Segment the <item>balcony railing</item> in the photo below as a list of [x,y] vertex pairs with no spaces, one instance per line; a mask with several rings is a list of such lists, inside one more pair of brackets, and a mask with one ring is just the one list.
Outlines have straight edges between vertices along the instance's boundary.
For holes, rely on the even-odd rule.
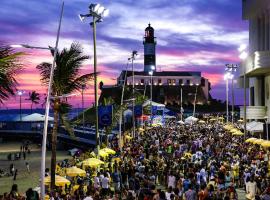
[[251,77],[263,75],[270,72],[270,51],[256,51],[246,59],[246,62],[242,63],[240,69],[240,75],[243,76],[245,72],[247,76]]
[[[246,116],[247,120],[253,120],[264,119],[266,115],[267,108],[264,106],[247,106],[246,109]],[[240,117],[243,118],[244,118],[244,107],[240,107]]]

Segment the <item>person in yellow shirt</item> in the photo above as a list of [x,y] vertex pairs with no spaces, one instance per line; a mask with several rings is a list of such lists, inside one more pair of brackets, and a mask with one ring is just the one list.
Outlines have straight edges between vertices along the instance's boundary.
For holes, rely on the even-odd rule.
[[237,188],[239,185],[239,165],[236,163],[234,163],[232,167],[233,173],[233,177],[235,185]]

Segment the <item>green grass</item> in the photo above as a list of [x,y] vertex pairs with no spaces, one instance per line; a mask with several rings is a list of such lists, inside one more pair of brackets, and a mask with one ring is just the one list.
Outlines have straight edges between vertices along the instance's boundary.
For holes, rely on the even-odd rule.
[[[27,189],[31,187],[34,188],[39,186],[41,156],[41,152],[35,144],[30,147],[35,150],[26,156],[26,160],[21,159],[16,161],[7,161],[7,155],[11,152],[19,151],[20,143],[13,143],[11,144],[0,144],[0,169],[4,169],[5,171],[9,172],[9,167],[12,162],[15,166],[15,169],[18,169],[18,173],[16,181],[13,181],[13,176],[7,177],[0,177],[0,194],[3,194],[5,192],[10,192],[12,184],[17,184],[18,186],[19,193],[24,194]],[[61,161],[67,158],[70,158],[67,153],[67,151],[57,151],[57,161]],[[51,152],[47,152],[46,161],[46,167],[50,168],[50,158]],[[30,175],[27,171],[25,163],[27,161],[30,165]]]

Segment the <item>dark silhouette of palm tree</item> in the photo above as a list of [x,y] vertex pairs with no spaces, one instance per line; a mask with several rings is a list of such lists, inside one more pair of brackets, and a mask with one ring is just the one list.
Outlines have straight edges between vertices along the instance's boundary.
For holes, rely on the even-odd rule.
[[39,93],[35,92],[37,91],[31,91],[33,92],[29,92],[29,98],[25,99],[31,101],[31,115],[32,113],[33,104],[38,104],[40,99]]
[[[61,52],[57,52],[56,59],[56,66],[54,72],[53,82],[52,87],[52,96],[54,97],[52,103],[51,103],[54,114],[54,124],[52,132],[51,141],[52,150],[51,159],[51,189],[55,189],[55,180],[56,158],[56,154],[57,134],[59,123],[59,114],[67,111],[62,111],[63,107],[68,108],[67,103],[65,98],[61,99],[59,96],[72,93],[77,90],[77,91],[81,91],[81,85],[94,78],[94,74],[89,74],[81,75],[80,70],[82,63],[90,57],[84,55],[81,46],[77,43],[72,43],[70,49],[64,48]],[[41,79],[42,83],[48,85],[50,74],[50,70],[52,65],[49,63],[42,63],[36,67],[41,72]],[[62,123],[66,126],[68,126],[68,123]],[[52,50],[52,56],[54,53]]]
[[0,103],[3,103],[3,100],[6,100],[11,96],[15,95],[16,88],[17,84],[17,82],[15,78],[18,73],[22,68],[22,66],[20,63],[19,59],[22,54],[23,53],[17,52],[13,52],[15,51],[11,48],[0,44]]

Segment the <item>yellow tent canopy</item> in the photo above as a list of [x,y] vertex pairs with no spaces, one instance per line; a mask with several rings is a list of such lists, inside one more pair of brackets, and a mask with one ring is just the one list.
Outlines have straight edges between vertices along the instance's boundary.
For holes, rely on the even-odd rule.
[[265,140],[265,141],[260,144],[261,146],[266,147],[270,147],[270,141]]
[[[70,181],[65,178],[61,176],[56,175],[55,178],[55,184],[56,186],[60,186],[62,187],[66,185],[70,185]],[[48,176],[46,177],[45,178],[45,185],[49,185],[51,182],[51,178],[52,177]]]
[[91,158],[87,159],[83,161],[82,162],[83,166],[96,167],[102,164],[104,164],[104,162],[96,158]]
[[114,155],[117,153],[112,149],[106,147],[106,148],[101,149],[100,151],[103,151],[107,153],[107,154]]
[[239,119],[238,122],[243,122],[244,120],[243,119]]
[[67,168],[66,171],[66,175],[72,177],[79,176],[81,176],[85,177],[86,175],[86,171],[76,167],[77,166],[72,166],[74,167]]
[[249,138],[244,142],[251,143],[256,140],[258,139],[253,137],[251,138]]

